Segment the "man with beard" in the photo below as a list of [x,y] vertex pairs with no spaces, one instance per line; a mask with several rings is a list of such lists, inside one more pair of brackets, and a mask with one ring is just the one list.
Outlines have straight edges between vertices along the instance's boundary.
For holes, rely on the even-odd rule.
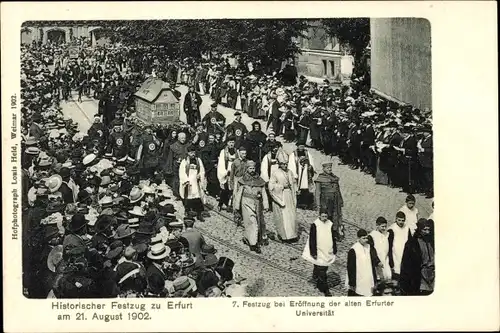
[[229,182],[229,188],[232,192],[233,197],[237,192],[237,188],[238,182],[245,173],[246,169],[246,165],[248,161],[247,158],[247,152],[245,147],[241,146],[238,150],[237,158],[234,161],[231,167],[230,177]]
[[188,148],[187,156],[181,161],[178,172],[179,176],[179,190],[180,196],[183,200],[186,213],[194,212],[201,223],[205,220],[202,214],[203,210],[203,199],[205,195],[206,185],[205,170],[202,162],[200,158],[196,156],[196,147],[191,144]]
[[108,142],[108,154],[113,156],[118,162],[123,163],[126,161],[129,156],[129,147],[130,139],[128,135],[122,130],[122,122],[116,119],[113,123],[113,133],[111,133]]
[[312,193],[314,190],[314,183],[312,179],[316,172],[314,166],[314,162],[308,149],[306,149],[304,144],[299,144],[296,150],[290,154],[288,164],[288,169],[292,172],[299,191],[297,202],[297,207],[309,208],[313,205],[314,201]]
[[245,145],[247,149],[247,153],[248,159],[250,159],[257,163],[257,168],[259,168],[262,158],[266,154],[262,151],[267,137],[265,133],[261,131],[261,127],[260,122],[256,121],[252,123],[252,130],[247,135],[245,141]]
[[271,130],[268,135],[266,140],[262,148],[262,154],[260,155],[264,156],[268,153],[272,151],[274,148],[275,147],[280,145],[280,142],[276,140],[276,138],[275,133]]
[[434,250],[434,239],[433,228],[434,224],[433,220],[429,220],[422,218],[417,223],[417,229],[414,236],[408,240],[405,246],[402,259],[401,266],[400,280],[399,281],[401,290],[404,295],[430,295],[434,289],[435,273]]
[[234,115],[236,117],[234,121],[226,127],[226,137],[233,136],[235,137],[235,147],[238,149],[244,142],[246,134],[247,136],[248,131],[246,127],[241,121],[241,113],[237,110]]
[[265,183],[263,179],[259,177],[256,171],[256,164],[252,161],[248,161],[246,171],[243,177],[238,181],[238,192],[236,193],[234,206],[237,213],[242,219],[244,227],[244,237],[243,241],[249,246],[250,250],[260,254],[261,253],[260,246],[267,243],[266,228],[264,218],[264,211],[269,210],[269,203],[265,187]]
[[235,160],[237,156],[237,151],[234,146],[235,141],[235,137],[229,137],[226,141],[226,147],[220,152],[218,161],[217,166],[217,175],[220,185],[221,190],[220,195],[218,208],[221,209],[224,205],[230,210],[229,204],[231,197],[231,190],[229,185],[229,181],[231,176],[232,165]]
[[217,105],[216,103],[212,103],[210,112],[209,112],[203,117],[202,121],[206,128],[208,133],[210,133],[214,134],[219,132],[224,132],[224,127],[226,120],[224,116],[219,112],[217,110]]
[[142,143],[138,150],[136,160],[140,162],[140,167],[141,175],[144,179],[148,179],[153,177],[154,173],[158,166],[159,162],[160,150],[161,152],[160,142],[153,133],[151,127],[147,125],[145,132],[142,139]]
[[343,233],[342,214],[343,200],[339,183],[339,179],[332,171],[332,163],[323,163],[323,172],[319,174],[315,182],[315,201],[316,206],[320,211],[324,210],[328,213],[328,217],[333,223],[336,239],[340,241],[343,239]]
[[202,100],[199,94],[195,90],[193,85],[190,85],[189,90],[184,99],[184,103],[183,107],[186,115],[186,121],[189,125],[194,126],[196,122],[200,122],[201,120],[200,105],[202,104]]
[[168,154],[165,164],[164,169],[165,173],[172,176],[172,180],[171,187],[173,191],[175,196],[179,197],[178,189],[179,187],[179,177],[178,172],[181,160],[187,156],[187,150],[190,144],[186,139],[186,133],[180,131],[177,136],[177,141],[171,145]]

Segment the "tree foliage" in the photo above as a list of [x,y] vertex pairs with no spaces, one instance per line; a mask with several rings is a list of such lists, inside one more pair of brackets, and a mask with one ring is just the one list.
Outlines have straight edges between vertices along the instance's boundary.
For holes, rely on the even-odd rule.
[[119,41],[125,44],[162,45],[174,56],[188,57],[186,56],[200,57],[202,53],[212,52],[236,54],[246,59],[264,62],[281,61],[294,56],[300,50],[294,39],[302,35],[308,26],[307,20],[287,20],[178,20],[136,21],[109,21],[103,22],[104,33],[114,41]]
[[361,60],[370,41],[370,23],[369,18],[332,18],[330,19],[322,19],[321,23],[323,27],[328,34],[337,38],[342,46],[347,48],[356,60]]

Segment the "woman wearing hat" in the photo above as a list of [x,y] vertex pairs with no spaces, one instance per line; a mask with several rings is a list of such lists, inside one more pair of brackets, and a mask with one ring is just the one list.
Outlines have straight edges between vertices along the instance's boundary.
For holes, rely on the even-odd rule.
[[260,247],[267,239],[264,217],[264,210],[269,210],[269,203],[265,187],[265,181],[256,173],[256,164],[252,161],[248,161],[245,175],[239,180],[238,191],[234,199],[235,200],[234,207],[236,210],[241,215],[245,229],[244,234],[244,242],[249,246],[251,250],[257,253],[261,253]]

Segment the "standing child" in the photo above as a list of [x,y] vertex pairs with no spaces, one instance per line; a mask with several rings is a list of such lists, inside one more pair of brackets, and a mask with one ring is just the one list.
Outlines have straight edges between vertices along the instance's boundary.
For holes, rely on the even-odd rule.
[[410,194],[410,195],[407,196],[405,205],[404,205],[398,210],[404,213],[406,218],[406,225],[410,228],[411,232],[412,236],[413,235],[417,227],[417,222],[419,217],[418,214],[418,210],[415,206],[416,200],[414,196]]
[[333,222],[328,219],[328,213],[324,210],[319,213],[319,218],[312,223],[310,230],[309,237],[303,252],[302,257],[314,265],[313,274],[313,278],[316,282],[317,288],[327,296],[332,296],[330,292],[327,280],[327,271],[329,266],[333,264],[336,258],[337,249],[335,237],[335,232]]

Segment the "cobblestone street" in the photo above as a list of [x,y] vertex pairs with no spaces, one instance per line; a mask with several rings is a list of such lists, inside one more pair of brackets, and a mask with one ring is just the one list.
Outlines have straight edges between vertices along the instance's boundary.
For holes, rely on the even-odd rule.
[[[317,296],[321,295],[311,281],[312,265],[301,258],[302,251],[306,243],[310,224],[316,219],[317,215],[314,211],[299,210],[296,214],[300,228],[300,238],[298,243],[292,245],[275,242],[270,242],[269,246],[264,247],[261,255],[252,254],[242,242],[242,227],[237,227],[228,213],[211,211],[211,215],[205,222],[197,226],[204,234],[208,242],[213,243],[219,251],[218,256],[230,256],[236,263],[235,272],[246,278],[249,285],[254,285],[256,295],[277,296]],[[404,203],[406,194],[398,189],[376,184],[372,177],[361,172],[340,164],[338,158],[327,156],[316,150],[312,150],[314,163],[319,172],[322,162],[332,161],[334,173],[339,177],[344,203],[343,213],[344,217],[346,238],[339,244],[336,262],[330,267],[328,275],[332,294],[336,296],[345,295],[346,258],[348,250],[356,240],[356,233],[359,228],[370,230],[374,229],[376,217],[383,216],[392,224],[396,212]],[[76,95],[72,95],[74,100],[61,103],[65,117],[70,117],[79,123],[81,131],[87,131],[90,125],[90,120],[97,111],[97,101],[86,98],[80,103],[76,102]],[[432,200],[416,194],[417,201],[416,205],[422,217],[426,217],[432,212],[431,205]],[[234,110],[219,105],[219,110],[226,118],[226,125],[234,120]],[[202,117],[209,110],[211,102],[210,97],[205,94],[201,108]],[[268,231],[273,232],[275,227],[269,214],[266,217]],[[243,113],[242,121],[249,128],[254,120]],[[295,144],[284,143],[285,150],[289,153],[295,149]],[[182,204],[177,200],[176,207],[180,217],[183,212]],[[188,87],[181,86],[177,88],[184,96]],[[181,110],[181,120],[185,122],[185,115]],[[216,201],[212,198],[209,204],[213,205]],[[184,102],[181,97],[180,106]]]

